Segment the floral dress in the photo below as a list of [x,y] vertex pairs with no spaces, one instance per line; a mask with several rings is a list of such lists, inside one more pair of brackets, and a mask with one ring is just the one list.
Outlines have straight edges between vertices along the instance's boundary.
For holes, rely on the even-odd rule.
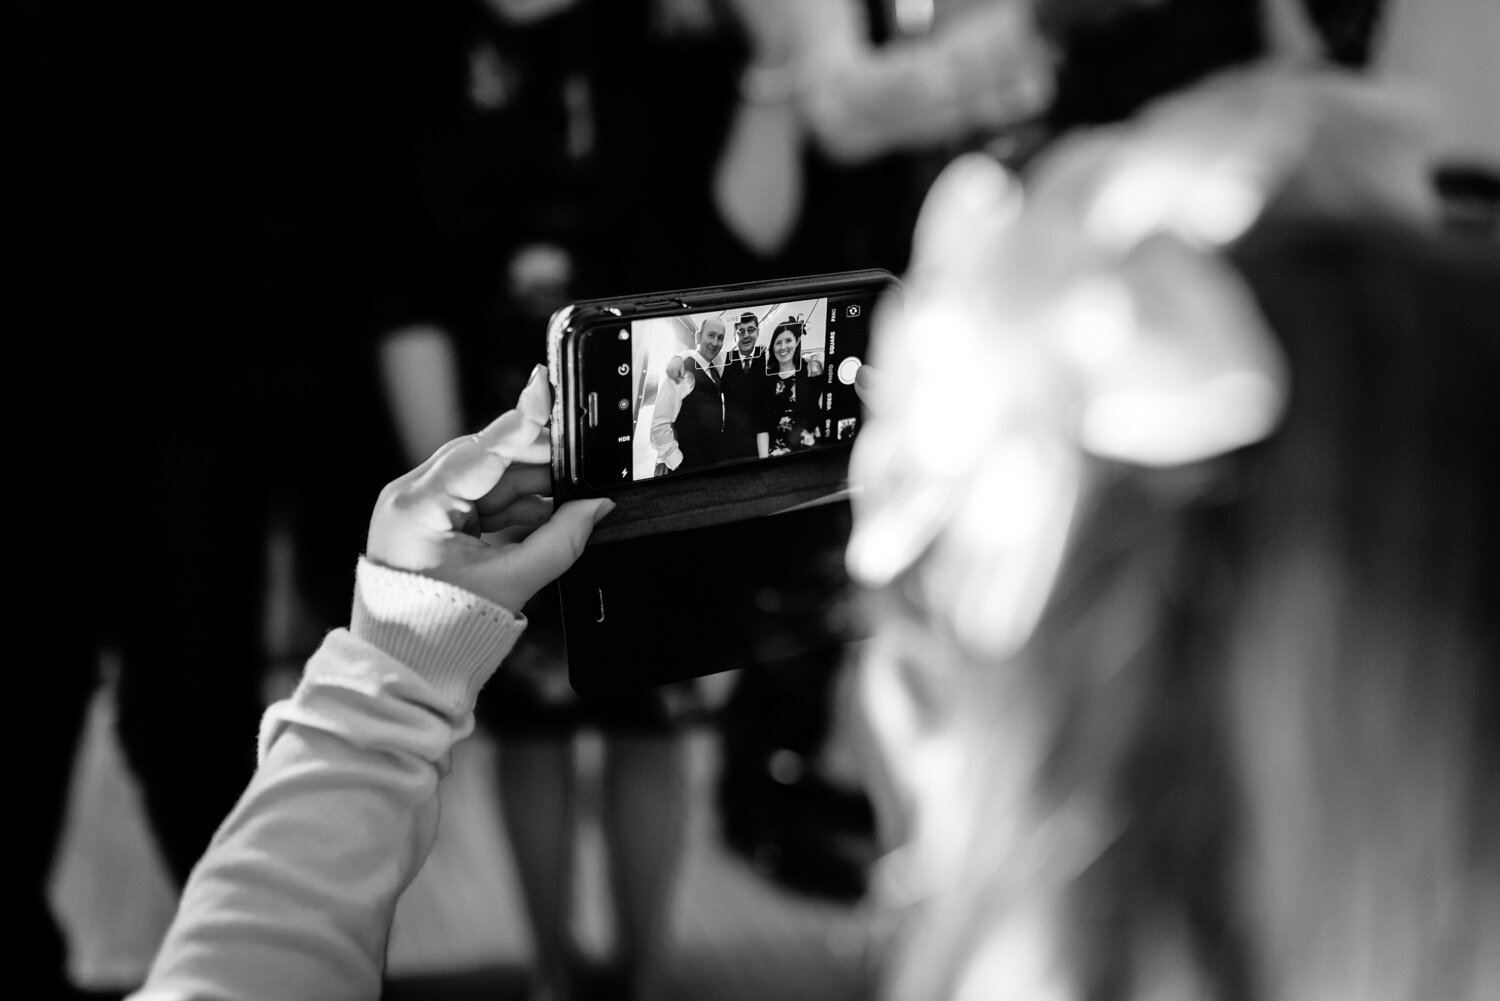
[[767,380],[768,399],[766,428],[769,434],[769,455],[775,455],[804,450],[814,445],[819,436],[817,426],[816,386],[803,372],[789,377],[773,376]]

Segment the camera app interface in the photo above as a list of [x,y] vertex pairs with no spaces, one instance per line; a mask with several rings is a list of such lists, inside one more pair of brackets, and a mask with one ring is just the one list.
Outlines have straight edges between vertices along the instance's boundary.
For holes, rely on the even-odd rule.
[[617,334],[620,349],[629,344],[628,360],[621,349],[617,372],[629,393],[618,401],[630,410],[630,432],[617,435],[616,477],[638,481],[724,465],[777,458],[853,440],[860,422],[860,404],[853,384],[867,340],[867,322],[874,295],[859,294],[728,308],[723,310],[633,321]]

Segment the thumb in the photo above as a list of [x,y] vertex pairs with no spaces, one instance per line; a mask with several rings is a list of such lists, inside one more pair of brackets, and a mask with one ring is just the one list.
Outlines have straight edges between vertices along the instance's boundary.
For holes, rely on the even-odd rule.
[[891,384],[883,372],[867,364],[862,364],[856,371],[853,384],[857,396],[868,412],[873,415],[878,415],[887,408],[888,398],[891,391]]
[[602,498],[569,502],[557,508],[550,519],[509,552],[503,563],[504,580],[498,586],[507,593],[498,603],[507,608],[518,608],[534,594],[570,568],[582,554],[594,526],[616,507],[612,500]]

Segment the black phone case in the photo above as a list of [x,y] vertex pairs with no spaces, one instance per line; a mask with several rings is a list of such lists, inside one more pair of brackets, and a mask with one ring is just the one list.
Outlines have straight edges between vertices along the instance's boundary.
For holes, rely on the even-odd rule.
[[847,500],[754,519],[589,546],[575,566],[558,580],[571,686],[582,696],[606,698],[639,689],[747,667],[821,662],[864,635],[862,620],[853,607],[842,557],[852,518]]
[[548,366],[552,384],[552,476],[554,497],[561,503],[574,498],[608,496],[616,502],[616,509],[593,533],[596,544],[745,520],[786,511],[837,497],[847,481],[848,449],[817,449],[769,462],[698,471],[693,474],[597,490],[578,482],[580,462],[567,448],[568,421],[577,410],[580,379],[570,348],[572,339],[597,321],[707,311],[758,298],[806,299],[881,286],[892,289],[900,287],[894,276],[880,268],[860,271],[585,301],[568,306],[553,316],[548,331]]
[[755,298],[812,298],[874,286],[900,287],[890,272],[874,269],[782,281],[760,282],[576,303],[554,316],[547,336],[553,395],[552,435],[553,489],[558,503],[581,497],[610,496],[617,508],[594,532],[585,553],[558,582],[571,685],[582,696],[603,696],[750,666],[824,656],[861,635],[856,616],[840,612],[849,589],[842,558],[851,520],[847,491],[848,449],[814,450],[774,462],[716,469],[604,491],[573,482],[575,469],[565,449],[565,424],[579,380],[571,365],[570,339],[598,319],[616,319],[711,310]]

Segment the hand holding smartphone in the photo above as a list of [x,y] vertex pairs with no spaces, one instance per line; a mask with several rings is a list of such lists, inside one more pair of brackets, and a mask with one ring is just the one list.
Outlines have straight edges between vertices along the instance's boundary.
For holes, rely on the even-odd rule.
[[595,529],[583,557],[559,581],[571,683],[580,693],[600,695],[737,668],[827,656],[852,639],[850,623],[832,629],[826,613],[847,584],[839,557],[851,523],[846,494],[849,453],[863,417],[854,382],[866,356],[870,318],[879,300],[899,287],[891,273],[874,270],[577,303],[555,315],[549,329],[549,371],[553,380],[552,477],[556,500],[608,496],[617,506]]

